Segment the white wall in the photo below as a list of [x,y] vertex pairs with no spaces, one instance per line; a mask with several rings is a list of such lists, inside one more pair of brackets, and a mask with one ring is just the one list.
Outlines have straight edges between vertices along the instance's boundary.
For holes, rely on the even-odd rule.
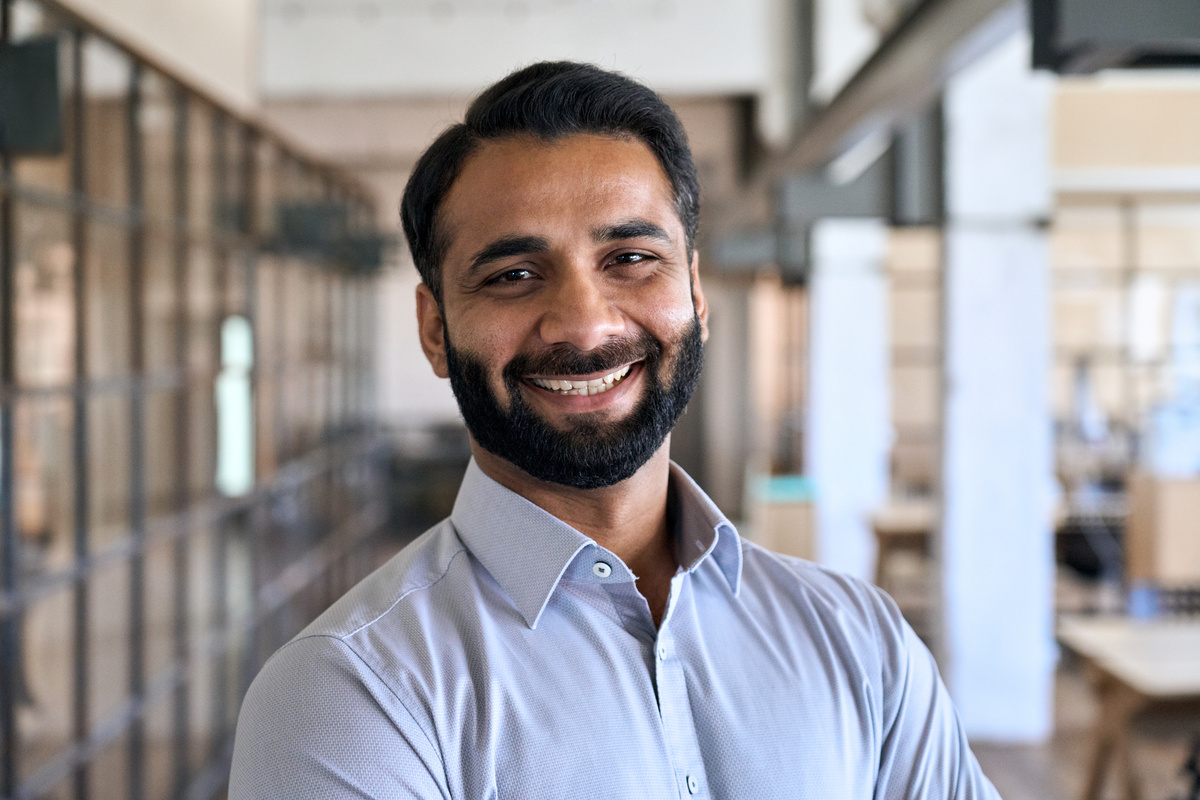
[[258,0],[63,0],[64,4],[110,29],[174,71],[180,73],[240,110],[249,110],[257,102]]

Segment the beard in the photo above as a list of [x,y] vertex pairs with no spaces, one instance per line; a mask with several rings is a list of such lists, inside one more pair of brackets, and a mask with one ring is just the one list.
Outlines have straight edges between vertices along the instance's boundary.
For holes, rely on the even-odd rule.
[[[553,347],[537,355],[519,354],[503,368],[502,379],[510,400],[508,411],[503,410],[490,385],[483,361],[469,352],[454,349],[447,334],[447,364],[451,385],[468,430],[480,446],[538,479],[580,489],[607,487],[631,477],[659,450],[692,396],[704,362],[700,321],[695,317],[673,344],[676,358],[666,381],[661,374],[665,346],[647,332],[633,338],[611,342],[584,354],[569,345]],[[635,361],[641,361],[646,381],[645,394],[625,418],[608,422],[601,412],[572,414],[564,430],[553,426],[532,408],[523,395],[524,377],[531,375],[553,375],[562,377],[608,372]]]

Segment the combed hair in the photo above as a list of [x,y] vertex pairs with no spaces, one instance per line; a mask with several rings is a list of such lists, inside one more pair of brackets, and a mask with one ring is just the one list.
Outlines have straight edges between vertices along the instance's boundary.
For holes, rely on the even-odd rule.
[[657,93],[626,76],[583,63],[562,61],[537,63],[512,73],[483,92],[470,106],[462,123],[455,124],[442,133],[419,159],[407,183],[401,203],[401,219],[412,257],[424,283],[429,287],[440,306],[442,299],[441,267],[448,245],[444,231],[438,228],[440,206],[469,156],[485,141],[524,135],[551,142],[576,134],[594,134],[633,137],[645,143],[656,156],[672,186],[676,211],[684,227],[689,257],[694,249],[699,219],[699,186],[695,167],[684,130],[677,116]]

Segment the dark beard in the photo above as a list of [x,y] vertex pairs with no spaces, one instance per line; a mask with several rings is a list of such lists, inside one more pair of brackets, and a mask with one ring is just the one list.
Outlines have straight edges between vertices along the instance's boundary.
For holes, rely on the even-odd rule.
[[[585,354],[569,346],[555,347],[537,355],[518,354],[505,366],[502,377],[511,402],[508,412],[503,411],[490,387],[482,361],[470,353],[456,350],[447,339],[447,365],[452,389],[468,429],[481,447],[541,480],[586,490],[609,486],[631,477],[657,452],[686,406],[697,383],[704,360],[700,323],[696,317],[675,344],[677,355],[670,379],[664,384],[660,374],[664,346],[647,332],[634,339],[615,341]],[[646,380],[645,395],[627,417],[615,422],[604,421],[598,412],[577,414],[566,431],[553,427],[534,411],[523,396],[522,378],[529,375],[569,376],[611,371],[624,364],[641,360]]]

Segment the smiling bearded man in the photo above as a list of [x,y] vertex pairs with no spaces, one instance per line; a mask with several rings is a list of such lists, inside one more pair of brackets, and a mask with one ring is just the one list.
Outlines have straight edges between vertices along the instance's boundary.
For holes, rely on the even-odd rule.
[[532,65],[488,88],[418,161],[401,202],[405,233],[422,281],[416,297],[420,343],[436,375],[450,380],[471,436],[472,456],[452,514],[352,590],[269,660],[249,690],[240,713],[229,792],[230,798],[462,798],[692,798],[897,798],[995,800],[996,792],[979,770],[931,657],[887,597],[871,585],[747,543],[701,489],[669,457],[670,433],[699,379],[708,314],[695,252],[700,198],[695,168],[680,121],[656,93],[629,79],[588,65],[560,62]]

